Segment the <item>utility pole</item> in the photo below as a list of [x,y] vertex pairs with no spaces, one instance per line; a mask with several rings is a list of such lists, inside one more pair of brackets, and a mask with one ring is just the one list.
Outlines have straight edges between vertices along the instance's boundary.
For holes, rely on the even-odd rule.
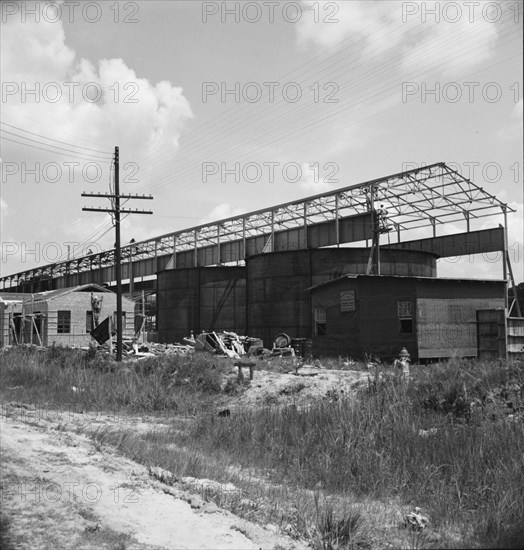
[[114,194],[90,193],[82,193],[81,196],[86,197],[100,197],[112,199],[112,208],[107,209],[82,207],[82,211],[105,212],[110,213],[114,215],[115,234],[115,270],[117,293],[117,340],[116,361],[122,361],[122,294],[121,271],[121,247],[120,224],[120,213],[135,214],[152,214],[152,211],[122,209],[120,206],[120,199],[154,199],[151,195],[147,196],[143,195],[126,195],[120,194],[119,183],[119,147],[115,147],[114,160]]

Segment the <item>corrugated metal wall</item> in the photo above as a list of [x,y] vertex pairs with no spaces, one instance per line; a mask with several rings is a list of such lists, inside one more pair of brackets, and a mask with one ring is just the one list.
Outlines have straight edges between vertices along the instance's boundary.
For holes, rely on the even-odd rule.
[[[286,332],[292,337],[311,338],[311,303],[308,288],[325,281],[347,274],[365,274],[369,256],[369,249],[361,248],[327,248],[286,252],[261,254],[247,259],[247,329],[249,334],[263,339],[266,346],[270,346],[275,336],[280,332]],[[417,275],[429,277],[436,277],[436,257],[432,254],[415,251],[399,251],[390,249],[381,252],[381,270],[384,275]]]
[[226,330],[244,334],[246,323],[246,284],[244,267],[204,267],[183,269],[168,270],[158,273],[157,280],[157,327],[159,341],[166,343],[181,342],[192,330],[196,335],[203,330],[221,331]]
[[418,351],[419,358],[462,356],[477,357],[477,310],[504,307],[504,298],[497,299],[461,298],[418,298],[417,303]]

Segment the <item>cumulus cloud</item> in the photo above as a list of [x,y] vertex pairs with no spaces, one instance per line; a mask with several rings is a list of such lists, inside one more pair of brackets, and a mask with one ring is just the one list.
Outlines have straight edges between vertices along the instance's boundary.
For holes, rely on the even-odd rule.
[[221,203],[216,206],[212,209],[208,215],[201,219],[200,223],[203,224],[212,222],[237,216],[246,213],[248,209],[233,206],[229,203]]
[[337,175],[330,176],[337,168],[333,162],[327,167],[330,173],[326,175],[321,162],[315,166],[308,163],[303,163],[301,167],[301,172],[302,176],[299,182],[300,196],[307,194],[312,195],[324,193],[329,191],[338,185],[339,187],[341,183],[335,182]]
[[517,139],[522,140],[523,134],[523,101],[521,98],[514,106],[508,118],[504,123],[504,126],[497,133],[497,138],[503,141],[513,141]]
[[[2,126],[3,131],[12,132],[19,135],[3,133],[3,166],[17,171],[12,176],[2,171],[2,226],[4,240],[7,233],[18,242],[32,243],[36,239],[56,241],[58,234],[63,242],[83,242],[99,227],[110,221],[108,216],[81,212],[81,206],[93,206],[90,198],[84,205],[79,192],[92,190],[107,192],[110,177],[109,162],[115,145],[120,146],[121,182],[127,192],[144,191],[150,162],[139,163],[142,159],[153,156],[165,164],[173,163],[184,124],[193,117],[190,104],[181,88],[167,81],[153,82],[136,74],[135,70],[120,58],[92,60],[82,58],[69,46],[62,21],[51,23],[42,18],[37,22],[30,18],[22,22],[18,17],[12,17],[2,24],[1,43],[2,89],[2,121],[12,126]],[[20,224],[16,216],[9,216],[8,224],[4,222],[8,201],[11,208],[25,200],[27,193],[31,193],[31,201],[24,206],[25,224]],[[58,163],[63,175],[52,183],[42,174],[45,166]],[[84,167],[93,162],[100,175],[94,182],[85,177]],[[112,246],[115,238],[111,231],[103,237],[95,236],[103,248]],[[31,173],[24,179],[21,174],[24,168],[33,169],[39,167],[37,176]],[[109,202],[94,200],[96,206],[107,209]],[[68,148],[81,156],[59,151],[55,147]],[[55,145],[52,152],[44,150],[43,143]],[[40,135],[69,144],[45,141]],[[9,272],[18,269],[11,259]],[[65,166],[69,162],[77,162],[74,168]],[[122,225],[123,230],[132,222],[126,220]],[[133,204],[133,207],[149,207],[142,204]],[[93,169],[86,173],[93,178]],[[101,155],[93,149],[107,152]],[[136,168],[126,163],[136,162]],[[14,143],[8,139],[24,143]]]
[[11,124],[44,134],[42,126],[35,121],[48,125],[44,135],[63,140],[69,136],[76,136],[91,142],[119,144],[130,158],[177,149],[182,124],[192,116],[191,108],[181,88],[164,81],[154,84],[139,76],[121,59],[101,59],[96,64],[86,59],[78,59],[74,50],[67,46],[62,22],[55,23],[10,20],[2,27],[2,75],[5,95],[3,102]]
[[[311,44],[324,49],[335,47],[355,52],[363,58],[382,60],[386,53],[405,73],[416,75],[430,70],[433,75],[437,69],[444,76],[457,75],[491,57],[498,35],[497,25],[492,22],[494,15],[483,13],[482,7],[472,6],[468,9],[460,3],[449,3],[425,1],[407,2],[393,1],[385,3],[381,0],[365,0],[346,2],[336,2],[309,0],[302,0],[304,13],[296,28],[298,46],[304,48]],[[337,6],[336,14],[332,15],[330,6]],[[446,4],[457,6],[459,11],[454,11]],[[311,13],[318,10],[316,18]]]

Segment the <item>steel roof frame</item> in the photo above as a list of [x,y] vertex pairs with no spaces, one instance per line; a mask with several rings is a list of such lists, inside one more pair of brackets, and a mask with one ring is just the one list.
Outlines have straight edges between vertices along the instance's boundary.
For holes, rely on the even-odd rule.
[[[243,239],[259,235],[266,235],[269,239],[277,230],[298,228],[369,212],[372,198],[375,206],[383,204],[388,211],[387,222],[399,232],[431,226],[434,234],[436,224],[440,224],[466,221],[468,232],[470,220],[507,213],[513,209],[445,164],[441,162],[294,201],[170,233],[122,246],[122,253],[125,258],[145,259],[199,248],[208,244],[218,245],[225,242]],[[22,272],[0,277],[4,289],[6,282],[21,284],[39,276],[58,277],[67,274],[82,272],[115,265],[115,250],[111,249],[83,257],[38,267]]]

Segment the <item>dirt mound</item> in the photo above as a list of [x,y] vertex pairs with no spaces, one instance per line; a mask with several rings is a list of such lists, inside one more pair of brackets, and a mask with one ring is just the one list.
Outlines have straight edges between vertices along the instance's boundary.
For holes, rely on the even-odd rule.
[[248,408],[271,405],[279,405],[294,404],[298,406],[306,406],[322,398],[336,400],[342,396],[351,394],[368,382],[369,373],[364,371],[338,370],[331,370],[312,367],[303,367],[298,369],[298,373],[281,373],[264,370],[255,370],[253,379],[245,391],[240,395],[229,401],[228,406],[235,408]]

